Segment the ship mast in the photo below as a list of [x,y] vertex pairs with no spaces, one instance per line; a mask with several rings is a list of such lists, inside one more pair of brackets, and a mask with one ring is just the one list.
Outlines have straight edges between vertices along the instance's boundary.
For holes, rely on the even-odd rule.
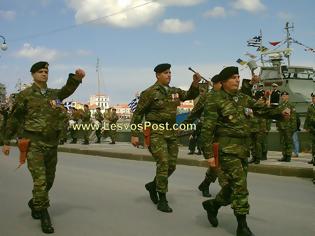
[[[284,29],[285,29],[287,34],[286,35],[287,49],[289,49],[291,44],[291,40],[292,40],[290,33],[290,29],[293,29],[294,27],[292,23],[290,27],[289,25],[289,22],[286,22],[286,25]],[[286,53],[285,56],[286,57],[288,62],[288,66],[290,66],[290,53]]]

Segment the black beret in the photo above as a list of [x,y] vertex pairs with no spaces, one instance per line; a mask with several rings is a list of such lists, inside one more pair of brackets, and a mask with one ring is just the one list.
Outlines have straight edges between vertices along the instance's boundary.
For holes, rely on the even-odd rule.
[[282,91],[284,92],[281,92],[281,96],[284,95],[288,95],[290,94],[286,91]]
[[312,92],[311,95],[311,97],[315,97],[315,92]]
[[220,82],[220,78],[219,74],[214,75],[211,79],[211,82],[215,83]]
[[220,81],[224,81],[229,79],[232,75],[237,74],[239,74],[238,67],[230,66],[231,67],[226,67],[219,73],[220,79]]
[[157,65],[154,69],[154,72],[159,73],[161,73],[165,71],[166,70],[167,70],[171,68],[171,65],[167,63],[165,63]]
[[32,66],[30,70],[31,73],[34,73],[41,69],[46,68],[47,70],[49,65],[48,62],[43,61],[39,61],[41,62],[38,62],[32,65]]

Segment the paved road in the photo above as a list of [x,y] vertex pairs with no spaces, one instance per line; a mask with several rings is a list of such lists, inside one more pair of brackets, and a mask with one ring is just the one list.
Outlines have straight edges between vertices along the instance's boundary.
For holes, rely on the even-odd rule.
[[[63,153],[59,153],[59,160],[55,185],[51,192],[51,206],[50,211],[56,231],[54,235],[101,236],[105,235],[114,236],[127,236],[194,235],[217,236],[234,235],[237,225],[231,209],[227,206],[219,212],[219,228],[212,228],[207,220],[205,211],[201,208],[201,203],[204,199],[196,188],[203,176],[205,169],[201,167],[179,166],[170,181],[169,203],[175,212],[168,214],[157,211],[149,199],[147,193],[144,189],[144,184],[151,179],[154,171],[154,164],[150,162],[143,162]],[[315,235],[315,187],[309,179],[305,179],[293,177],[283,177],[250,173],[249,180],[251,211],[248,221],[253,232],[257,235],[264,235],[311,236]],[[10,158],[0,156],[0,200],[1,204],[0,217],[0,235],[9,236],[30,236],[43,235],[40,230],[39,222],[32,219],[26,204],[31,195],[31,178],[25,165],[20,170],[14,171],[17,164],[17,151],[14,147]],[[215,183],[211,188],[211,193],[219,192],[219,186]]]

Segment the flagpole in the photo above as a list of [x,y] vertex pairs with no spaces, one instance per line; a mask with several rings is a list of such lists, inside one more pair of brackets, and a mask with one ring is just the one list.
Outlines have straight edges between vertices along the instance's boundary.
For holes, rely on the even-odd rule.
[[99,65],[99,58],[97,57],[96,71],[97,73],[97,84],[98,82],[97,93],[98,93],[96,97],[98,98],[98,107],[100,107],[100,80]]
[[260,28],[260,35],[261,39],[260,44],[260,59],[263,66],[264,66],[263,55],[262,54],[262,50],[263,38],[262,31]]

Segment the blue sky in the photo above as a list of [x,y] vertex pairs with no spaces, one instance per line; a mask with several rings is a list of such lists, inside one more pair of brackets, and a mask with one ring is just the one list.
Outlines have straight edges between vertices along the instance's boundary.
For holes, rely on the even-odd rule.
[[[199,71],[205,77],[210,77],[219,72],[226,65],[236,65],[237,58],[248,59],[243,53],[256,53],[255,48],[247,47],[246,41],[257,34],[262,30],[264,46],[272,48],[268,41],[279,41],[285,38],[284,26],[286,21],[293,22],[295,27],[292,36],[297,40],[310,47],[315,48],[315,1],[311,0],[288,1],[288,0],[162,0],[155,1],[141,0],[0,0],[0,35],[4,36],[9,47],[7,51],[0,51],[0,82],[6,84],[8,93],[15,92],[15,85],[20,78],[23,84],[32,82],[29,68],[35,61],[47,60],[50,64],[49,86],[55,88],[63,85],[68,73],[79,67],[86,70],[87,75],[79,89],[70,99],[87,102],[90,95],[97,93],[96,59],[100,59],[101,92],[109,95],[113,104],[129,102],[137,91],[141,91],[155,82],[154,68],[156,64],[167,62],[172,63],[172,85],[187,88],[192,79],[192,73],[186,69],[190,66]],[[292,65],[306,65],[315,67],[315,53],[305,52],[303,47],[293,44]],[[245,68],[240,74],[244,77],[249,77],[249,70]]]

